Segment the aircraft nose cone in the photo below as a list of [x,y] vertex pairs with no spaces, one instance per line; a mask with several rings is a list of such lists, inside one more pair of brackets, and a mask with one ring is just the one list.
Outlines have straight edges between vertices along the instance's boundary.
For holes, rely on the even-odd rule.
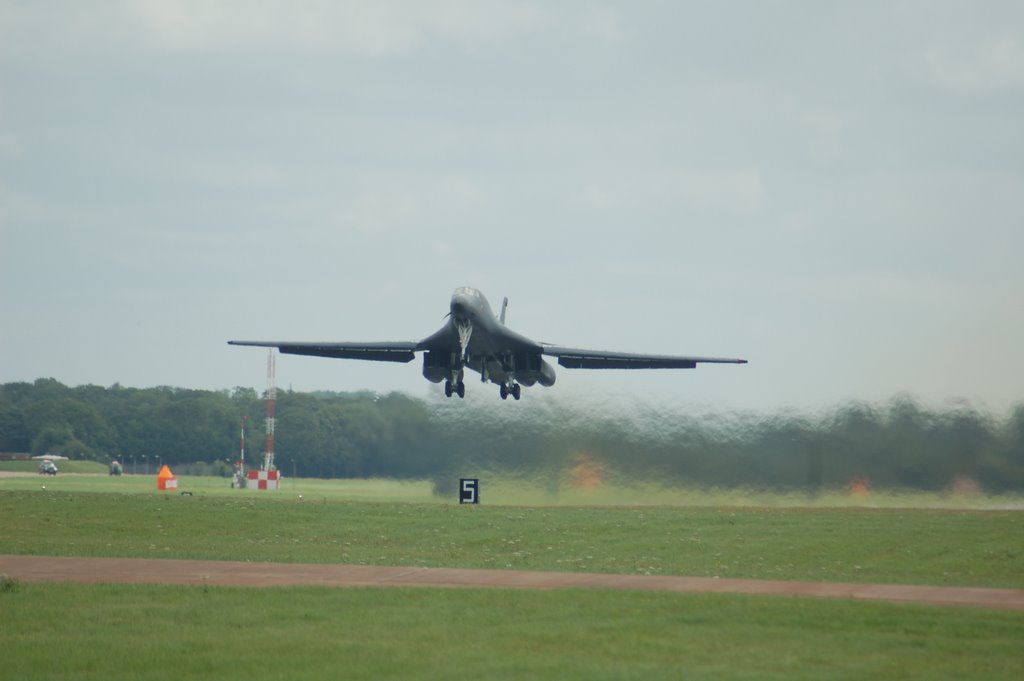
[[486,302],[478,291],[467,287],[456,289],[451,299],[450,308],[452,317],[461,320],[475,319],[487,310]]
[[456,293],[452,298],[450,306],[450,310],[453,317],[463,318],[467,315],[469,307],[466,295]]
[[453,303],[451,306],[451,316],[455,318],[460,319],[465,317],[465,307],[459,304]]

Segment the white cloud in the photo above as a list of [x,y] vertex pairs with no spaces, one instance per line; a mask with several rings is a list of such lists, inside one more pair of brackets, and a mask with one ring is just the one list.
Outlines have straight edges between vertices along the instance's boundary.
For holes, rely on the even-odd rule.
[[380,57],[407,54],[437,41],[472,48],[504,41],[524,31],[536,29],[546,22],[546,13],[538,3],[506,3],[495,0],[425,0],[417,3],[394,0],[308,0],[298,3],[270,0],[150,0],[114,3],[9,3],[0,10],[0,36],[9,51],[44,48],[78,51],[108,51],[123,48],[176,52],[225,53],[245,51],[342,53],[365,57]]
[[715,211],[728,214],[748,214],[761,209],[765,198],[765,188],[761,173],[754,169],[729,169],[675,168],[605,177],[580,189],[569,202],[577,209],[599,212],[621,209],[641,210],[644,206],[665,205]]
[[485,216],[485,192],[473,178],[459,174],[443,174],[429,176],[413,173],[371,173],[339,191],[335,199],[337,204],[328,221],[330,231],[373,233],[380,235],[406,235],[440,227],[457,232]]
[[1003,92],[1018,92],[1024,89],[1024,4],[1012,1],[992,0],[981,5],[968,2],[925,2],[919,5],[902,5],[891,21],[892,42],[899,44],[903,57],[902,65],[911,76],[958,95],[972,95]]
[[929,47],[923,52],[922,59],[925,76],[929,81],[945,89],[962,94],[1024,90],[1024,44],[1018,35],[1003,34],[972,42],[943,42]]
[[346,51],[367,56],[378,56],[409,51],[422,41],[422,32],[415,22],[406,20],[393,4],[364,2],[287,4],[274,2],[214,3],[195,0],[166,0],[127,5],[142,31],[151,36],[159,48],[179,52],[229,52],[257,49],[295,51]]
[[24,235],[29,235],[35,224],[69,224],[80,225],[95,220],[95,214],[60,205],[54,205],[39,197],[23,191],[16,190],[0,177],[0,228],[11,231],[5,234],[5,245],[14,250],[18,244],[6,240],[8,235],[18,231]]
[[182,178],[193,179],[216,188],[252,190],[256,191],[278,189],[286,179],[285,171],[276,165],[265,163],[236,163],[232,164],[218,163],[205,159],[201,162],[192,163],[182,170]]
[[670,191],[685,202],[730,212],[746,214],[757,211],[763,204],[765,191],[761,174],[757,170],[745,169],[733,170],[684,170],[677,172],[670,182]]
[[0,156],[4,156],[13,158],[21,155],[22,147],[20,140],[15,134],[11,133],[0,132]]
[[609,42],[618,42],[624,39],[626,34],[622,24],[621,16],[612,9],[605,7],[598,7],[583,16],[582,23],[583,32]]

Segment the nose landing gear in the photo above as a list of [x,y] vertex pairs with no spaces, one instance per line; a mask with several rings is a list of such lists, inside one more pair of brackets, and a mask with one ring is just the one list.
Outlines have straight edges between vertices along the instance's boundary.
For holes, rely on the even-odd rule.
[[521,386],[517,383],[512,383],[510,386],[503,383],[499,388],[499,393],[502,399],[506,400],[510,394],[515,400],[519,400],[521,395]]

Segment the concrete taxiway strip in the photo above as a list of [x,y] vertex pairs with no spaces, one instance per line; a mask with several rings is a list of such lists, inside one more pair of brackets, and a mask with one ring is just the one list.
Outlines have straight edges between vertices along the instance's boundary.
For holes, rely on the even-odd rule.
[[1024,611],[1024,589],[811,582],[697,577],[447,568],[427,568],[317,564],[262,563],[193,560],[0,555],[0,574],[26,582],[135,583],[258,587],[279,586],[385,587],[392,586],[445,587],[449,588],[602,589],[663,591],[686,593],[706,592],[846,599],[976,607]]

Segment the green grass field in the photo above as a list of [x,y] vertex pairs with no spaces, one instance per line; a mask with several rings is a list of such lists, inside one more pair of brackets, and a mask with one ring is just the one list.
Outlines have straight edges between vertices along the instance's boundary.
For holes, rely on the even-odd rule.
[[[54,462],[62,473],[89,474],[108,474],[108,466],[92,461],[68,461],[58,460]],[[37,473],[40,460],[16,461],[6,461],[0,461],[0,471]]]
[[[275,588],[265,589],[8,583],[0,586],[0,679],[215,678],[222,679],[437,678],[467,675],[490,678],[927,679],[944,678],[1017,679],[1024,668],[1024,616],[1020,613],[888,604],[722,595],[584,591]],[[956,585],[1024,587],[1024,514],[1013,510],[935,509],[943,497],[891,496],[881,508],[864,508],[880,499],[840,499],[851,508],[828,506],[823,497],[780,497],[758,505],[753,494],[730,506],[727,493],[627,488],[553,495],[510,482],[484,481],[482,506],[470,507],[433,496],[430,484],[387,481],[286,481],[287,489],[274,493],[232,490],[224,479],[183,477],[181,487],[194,496],[156,492],[154,477],[59,476],[0,478],[0,553],[451,566]],[[949,505],[1014,506],[1018,500],[949,500]],[[647,492],[665,495],[657,506]],[[628,505],[635,494],[645,505]]]
[[[64,491],[56,486],[83,481],[113,490],[139,481],[105,477],[77,479],[70,477],[42,482],[30,477],[32,489],[4,490],[27,479],[0,479],[1,553],[143,557],[559,570],[805,580],[1024,587],[1024,516],[1020,512],[913,509],[732,507],[728,506],[461,506],[437,501],[425,486],[381,481],[367,483],[361,495],[353,492],[354,481],[339,486],[345,495],[310,492],[304,495],[229,489],[221,481],[216,494],[206,494],[197,485],[191,498],[173,492],[105,493]],[[413,501],[387,503],[373,500],[388,495]]]
[[[766,490],[736,489],[698,489],[649,483],[628,485],[609,484],[597,489],[575,489],[568,485],[561,485],[554,489],[544,480],[532,480],[496,476],[481,478],[484,505],[519,506],[691,506],[837,508],[905,508],[959,510],[1024,510],[1024,494],[988,495],[903,491],[897,492],[873,491],[867,496],[850,495],[846,490],[826,490],[814,495],[800,492],[782,493]],[[286,477],[281,491],[263,494],[268,499],[292,500],[299,496],[323,500],[359,500],[401,503],[429,503],[449,505],[456,502],[454,494],[443,497],[435,495],[431,482],[382,479],[347,479],[329,480]],[[53,477],[34,475],[10,478],[0,477],[0,491],[35,490],[44,485],[53,491],[156,493],[156,474],[110,477],[102,464],[84,462],[59,462],[62,473]],[[244,491],[232,489],[227,478],[179,476],[180,489],[208,496],[236,497]],[[0,462],[0,471],[36,472],[37,462]]]
[[1017,614],[960,609],[754,597],[608,592],[410,589],[259,589],[48,584],[23,586],[16,592],[0,593],[0,632],[4,650],[0,678],[9,679],[352,679],[780,679],[1019,679],[1024,622]]

